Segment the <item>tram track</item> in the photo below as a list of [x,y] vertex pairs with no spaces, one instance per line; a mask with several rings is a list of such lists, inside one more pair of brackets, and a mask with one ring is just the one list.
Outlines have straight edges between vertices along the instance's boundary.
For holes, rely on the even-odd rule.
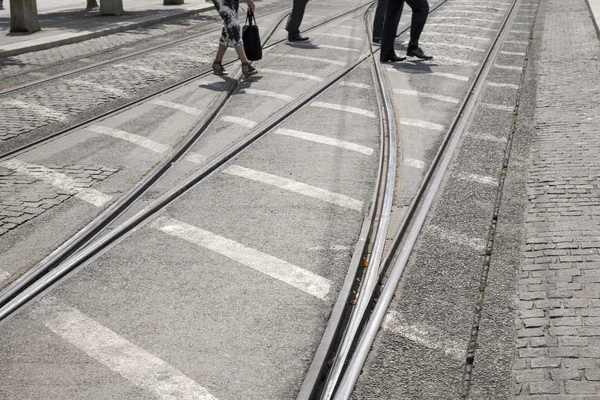
[[[163,195],[128,220],[77,252],[70,252],[71,256],[45,276],[4,303],[0,300],[0,320],[6,318],[40,293],[147,221],[151,217],[270,131],[367,60],[373,60],[372,70],[377,82],[382,122],[381,156],[377,184],[369,214],[363,226],[359,242],[355,249],[348,275],[339,296],[323,340],[298,398],[349,398],[355,383],[387,307],[402,274],[402,268],[398,260],[403,259],[405,264],[414,243],[406,242],[400,247],[407,234],[415,241],[435,193],[435,185],[439,183],[466,122],[473,111],[483,82],[498,49],[501,34],[511,14],[509,13],[485,58],[445,138],[416,195],[409,212],[395,236],[393,246],[384,253],[384,242],[389,235],[388,226],[396,167],[394,157],[396,124],[389,94],[385,88],[382,67],[373,55],[377,52],[371,47],[369,52],[331,78],[262,123],[241,141],[210,161],[182,184]],[[331,362],[332,355],[339,354],[338,346],[342,335],[346,336],[347,353],[337,359],[337,376],[328,379],[327,365]],[[322,388],[326,389],[325,397],[320,397]],[[360,287],[359,295],[353,292]],[[432,12],[446,2],[441,2]],[[518,1],[514,0],[511,11]],[[350,350],[358,345],[357,350]],[[347,329],[352,324],[353,328]]]

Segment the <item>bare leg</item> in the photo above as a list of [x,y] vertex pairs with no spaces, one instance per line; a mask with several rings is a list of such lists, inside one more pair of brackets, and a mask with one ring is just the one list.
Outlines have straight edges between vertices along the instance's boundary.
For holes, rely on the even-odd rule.
[[235,48],[235,49],[241,62],[243,63],[247,63],[248,62],[243,45],[241,45]]

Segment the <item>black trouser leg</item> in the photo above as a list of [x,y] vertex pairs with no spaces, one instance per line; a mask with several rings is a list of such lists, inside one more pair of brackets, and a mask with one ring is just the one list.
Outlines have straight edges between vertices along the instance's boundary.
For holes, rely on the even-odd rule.
[[395,54],[394,49],[394,43],[403,7],[404,0],[388,0],[388,3],[384,19],[381,41],[381,51],[380,56],[383,57],[389,56]]
[[383,24],[388,0],[378,0],[378,2],[375,13],[373,23],[373,38],[381,38],[382,34]]
[[297,34],[301,31],[299,30],[303,17],[308,0],[293,0],[293,6],[292,11],[289,17],[286,25],[286,29],[290,35]]
[[424,27],[428,17],[429,9],[429,5],[427,0],[405,0],[406,3],[411,7],[412,11],[411,27],[410,38],[408,49],[414,49],[419,47],[419,40]]

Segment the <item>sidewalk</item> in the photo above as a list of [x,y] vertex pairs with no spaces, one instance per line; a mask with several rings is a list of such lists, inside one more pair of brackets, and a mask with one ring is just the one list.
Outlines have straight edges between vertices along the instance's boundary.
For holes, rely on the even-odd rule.
[[[124,1],[125,14],[121,16],[100,16],[98,10],[88,12],[84,10],[85,0],[64,0],[59,3],[55,1],[52,6],[39,4],[39,18],[42,31],[31,34],[9,34],[10,22],[10,11],[8,7],[9,2],[5,1],[5,8],[0,11],[0,59],[28,52],[47,49],[66,44],[75,43],[103,36],[194,14],[213,9],[213,4],[204,0],[187,0],[182,6],[162,6],[162,0],[128,0]],[[64,9],[59,11],[60,7]]]

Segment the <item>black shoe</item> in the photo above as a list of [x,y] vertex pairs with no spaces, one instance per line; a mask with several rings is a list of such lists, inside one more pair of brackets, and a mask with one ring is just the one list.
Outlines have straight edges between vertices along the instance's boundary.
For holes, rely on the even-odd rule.
[[425,54],[421,48],[417,47],[418,48],[407,50],[407,56],[414,57],[416,57],[423,60],[429,60],[433,59],[433,56],[429,56]]
[[406,57],[400,57],[395,54],[390,54],[392,55],[382,56],[380,57],[380,61],[383,62],[398,62],[406,60]]
[[373,39],[373,43],[377,43],[377,44],[381,43],[381,37],[378,37],[374,36]]
[[298,33],[294,34],[289,34],[288,37],[288,41],[292,42],[297,41],[305,41],[309,39],[308,37],[304,37],[302,36]]

